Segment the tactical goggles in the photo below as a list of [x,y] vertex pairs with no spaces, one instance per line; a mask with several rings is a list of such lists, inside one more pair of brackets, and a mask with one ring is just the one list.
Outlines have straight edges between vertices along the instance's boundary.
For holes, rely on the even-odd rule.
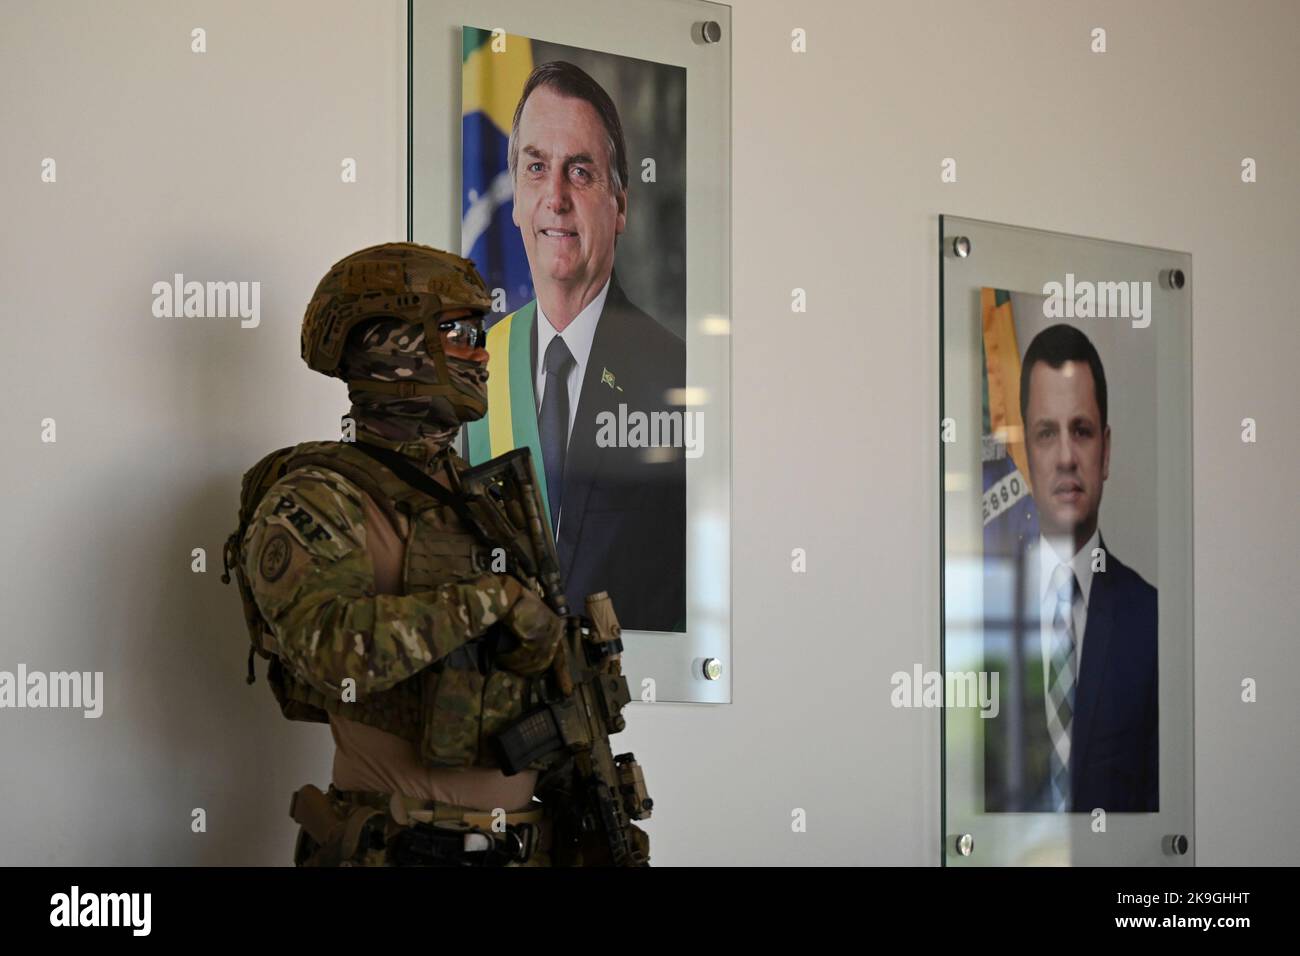
[[452,320],[438,321],[437,327],[445,343],[455,347],[470,349],[478,348],[486,344],[487,331],[484,327],[484,321],[481,315]]

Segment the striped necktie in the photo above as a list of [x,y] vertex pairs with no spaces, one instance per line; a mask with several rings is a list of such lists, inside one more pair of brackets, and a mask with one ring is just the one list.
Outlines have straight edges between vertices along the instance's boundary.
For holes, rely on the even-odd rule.
[[1079,594],[1077,579],[1069,566],[1061,563],[1054,572],[1051,591],[1055,596],[1051,635],[1047,691],[1047,722],[1051,743],[1050,768],[1053,808],[1057,811],[1070,811],[1071,795],[1069,770],[1072,722],[1074,711],[1077,660],[1073,605]]

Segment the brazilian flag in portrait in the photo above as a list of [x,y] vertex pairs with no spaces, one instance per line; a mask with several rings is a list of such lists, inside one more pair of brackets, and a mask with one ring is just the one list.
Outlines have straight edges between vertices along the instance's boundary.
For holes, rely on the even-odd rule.
[[542,462],[530,357],[536,306],[530,270],[519,229],[512,223],[513,191],[508,162],[508,140],[516,107],[534,63],[531,39],[467,26],[462,31],[462,255],[473,261],[491,290],[505,290],[505,313],[488,317],[490,359],[488,389],[490,415],[465,427],[465,458],[477,465],[515,448],[530,448],[545,514],[549,514],[549,496]]
[[491,290],[504,290],[505,304],[495,303],[498,314],[513,312],[534,297],[526,254],[518,228],[512,224],[513,193],[508,164],[508,142],[515,108],[533,66],[532,40],[467,26],[462,29],[462,196],[461,255],[473,261]]
[[981,289],[982,351],[983,355],[981,456],[982,470],[984,671],[999,673],[999,718],[982,722],[985,736],[985,811],[1030,811],[1037,798],[1039,768],[1047,761],[1039,725],[1044,725],[1040,641],[1037,617],[1036,573],[1029,565],[1039,533],[1038,515],[1031,493],[1024,429],[1019,402],[1021,355],[1017,343],[1011,295],[1006,289]]

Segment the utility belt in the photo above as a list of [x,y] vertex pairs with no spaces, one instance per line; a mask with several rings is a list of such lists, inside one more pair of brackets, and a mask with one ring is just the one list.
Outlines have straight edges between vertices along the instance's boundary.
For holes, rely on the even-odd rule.
[[[296,866],[549,866],[554,829],[549,808],[537,803],[534,808],[500,814],[447,803],[373,791],[342,791],[330,785],[326,794],[310,783],[294,793],[289,814],[301,825],[294,861]],[[504,823],[504,830],[494,829],[494,823]]]

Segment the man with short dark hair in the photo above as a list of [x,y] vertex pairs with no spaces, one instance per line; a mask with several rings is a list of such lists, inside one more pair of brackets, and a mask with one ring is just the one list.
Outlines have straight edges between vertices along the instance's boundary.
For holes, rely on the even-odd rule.
[[1031,636],[1026,643],[1028,667],[1041,666],[1043,679],[1042,717],[1048,740],[1046,767],[1036,767],[1039,786],[1029,809],[1087,812],[1099,807],[1109,812],[1154,812],[1158,810],[1157,591],[1107,550],[1099,528],[1099,511],[1110,462],[1111,434],[1105,373],[1097,350],[1082,331],[1061,323],[1040,332],[1030,344],[1021,366],[1020,401],[1030,482],[1042,532],[1026,561],[1031,596],[1036,602],[1040,657]]
[[487,417],[468,426],[469,459],[476,464],[518,445],[533,447],[562,571],[571,594],[609,591],[625,630],[678,631],[685,630],[685,457],[682,448],[627,448],[598,446],[598,419],[605,414],[619,421],[634,413],[680,417],[685,378],[685,343],[627,299],[614,274],[615,247],[628,216],[628,159],[621,121],[610,97],[593,78],[573,64],[557,61],[539,65],[527,79],[514,115],[508,153],[514,196],[512,216],[521,233],[537,298],[494,324],[489,332],[491,400]]

